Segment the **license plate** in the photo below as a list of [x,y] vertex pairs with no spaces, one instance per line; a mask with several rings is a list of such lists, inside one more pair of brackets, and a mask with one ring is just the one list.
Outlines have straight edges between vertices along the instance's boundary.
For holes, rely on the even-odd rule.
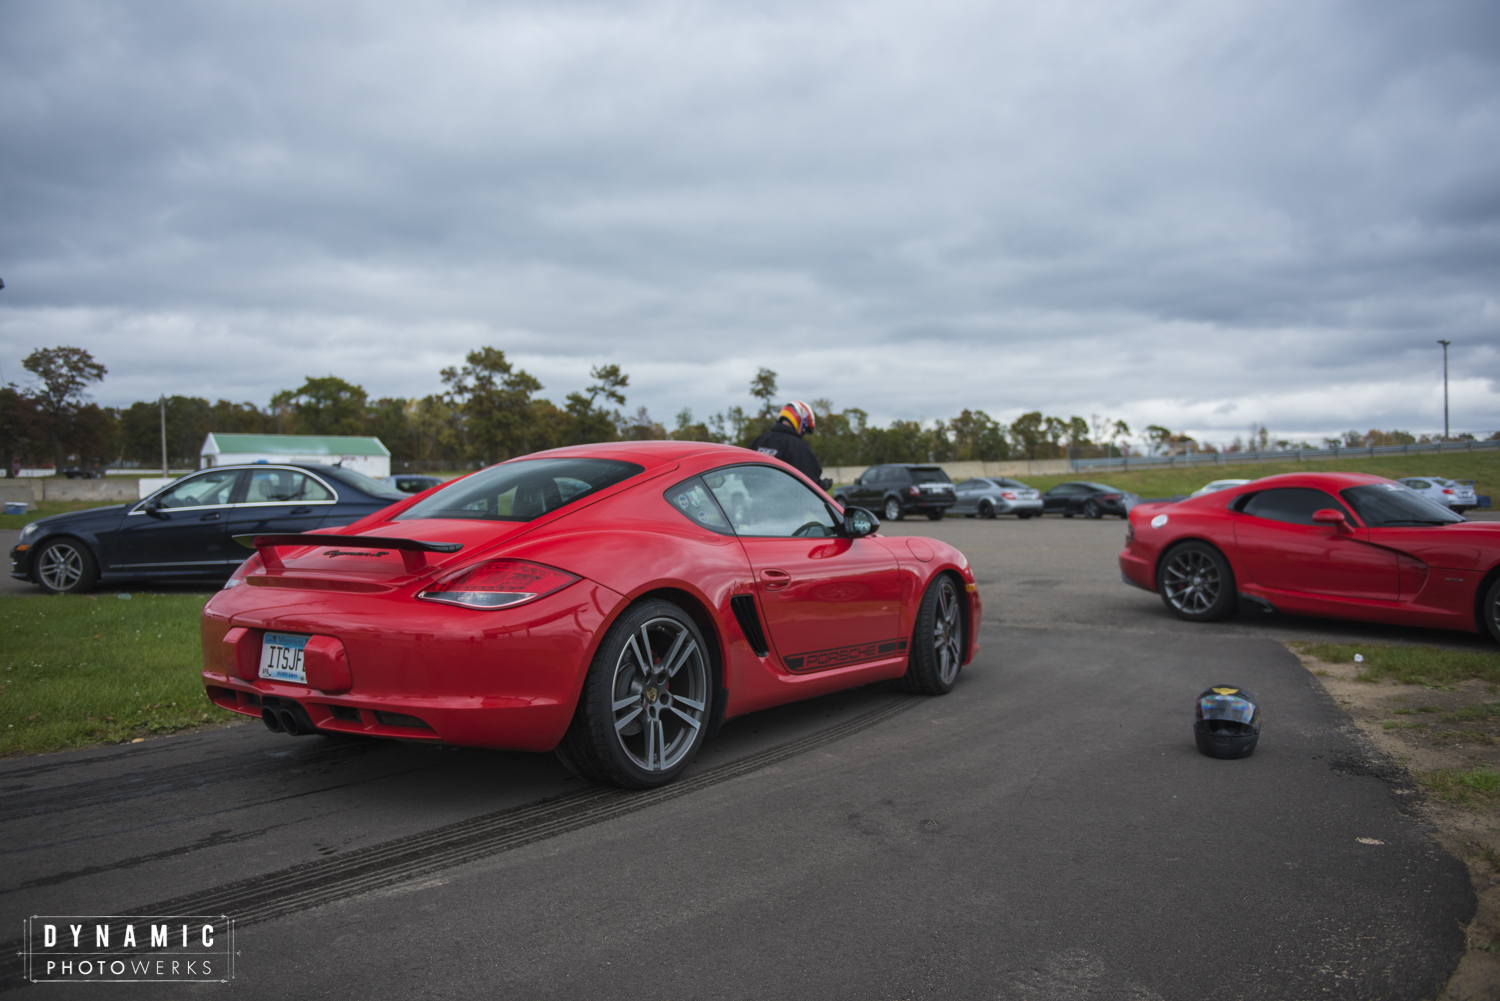
[[305,683],[304,650],[310,636],[267,632],[263,639],[259,676],[264,679]]

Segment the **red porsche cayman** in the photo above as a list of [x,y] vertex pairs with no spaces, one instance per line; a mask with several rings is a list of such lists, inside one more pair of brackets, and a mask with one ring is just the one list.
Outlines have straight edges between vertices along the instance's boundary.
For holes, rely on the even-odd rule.
[[1172,614],[1190,621],[1214,621],[1234,613],[1240,602],[1289,613],[1488,633],[1500,641],[1500,523],[1467,521],[1395,481],[1351,472],[1278,475],[1179,502],[1142,504],[1130,511],[1127,547],[1118,557],[1125,582],[1158,592]]
[[638,442],[559,449],[505,462],[405,501],[330,534],[240,536],[257,550],[204,608],[202,627],[207,695],[216,703],[292,734],[331,732],[556,753],[586,778],[633,787],[656,786],[677,777],[724,718],[883,679],[899,679],[909,691],[946,694],[974,652],[982,604],[964,555],[939,540],[877,536],[878,520],[862,508],[840,509],[817,487],[785,464],[736,447],[686,442]]

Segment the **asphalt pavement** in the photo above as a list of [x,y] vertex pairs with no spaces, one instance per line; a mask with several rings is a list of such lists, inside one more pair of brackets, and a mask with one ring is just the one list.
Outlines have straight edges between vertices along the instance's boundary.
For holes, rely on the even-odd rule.
[[[1288,637],[1483,645],[1476,637],[1247,613],[1223,625],[1193,626],[1168,617],[1157,598],[1118,582],[1122,522],[952,520],[893,523],[887,532],[945,537],[967,552],[987,606],[980,653],[949,697],[919,698],[880,685],[729,721],[681,783],[649,795],[602,790],[567,777],[551,757],[271,734],[257,724],[109,748],[0,762],[0,893],[16,930],[25,914],[228,913],[237,918],[235,980],[215,991],[245,997],[750,998],[1000,998],[1005,999],[1414,998],[1434,996],[1458,960],[1474,902],[1464,865],[1442,852],[1410,809],[1415,796],[1398,771],[1371,756],[1344,715],[1280,642]],[[1254,690],[1266,708],[1265,733],[1253,758],[1227,763],[1198,756],[1191,740],[1192,699],[1205,686],[1225,681]],[[110,996],[163,996],[163,985],[115,985]],[[46,985],[26,989],[97,997],[99,988]]]

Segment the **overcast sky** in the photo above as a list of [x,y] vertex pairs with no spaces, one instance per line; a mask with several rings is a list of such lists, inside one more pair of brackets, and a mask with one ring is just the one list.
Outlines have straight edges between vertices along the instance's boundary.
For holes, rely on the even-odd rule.
[[541,379],[554,402],[586,384],[590,365],[618,362],[631,378],[627,410],[644,404],[662,423],[687,406],[701,418],[747,397],[757,367],[776,369],[785,395],[865,408],[876,421],[947,418],[967,406],[1007,420],[1027,410],[1158,423],[1220,441],[1264,422],[1276,436],[1378,428],[1442,429],[1441,338],[1449,338],[1453,428],[1500,430],[1500,4],[1476,2],[944,2],[431,2],[13,2],[0,2],[0,380],[26,382],[20,360],[35,347],[79,345],[111,370],[93,398],[114,406],[167,393],[257,402],[312,375],[339,374],[377,397],[438,392],[440,369],[489,344]]

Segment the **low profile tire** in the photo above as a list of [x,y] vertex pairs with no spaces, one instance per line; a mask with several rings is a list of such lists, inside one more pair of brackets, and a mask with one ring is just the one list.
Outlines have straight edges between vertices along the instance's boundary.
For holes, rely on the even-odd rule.
[[1186,542],[1173,547],[1163,559],[1158,577],[1158,591],[1168,610],[1180,619],[1195,622],[1208,622],[1221,620],[1236,612],[1237,600],[1233,571],[1222,553],[1213,546],[1199,542]]
[[566,767],[592,781],[639,789],[652,788],[672,782],[692,762],[706,735],[713,706],[714,678],[709,653],[697,625],[680,607],[667,601],[647,600],[630,609],[610,628],[591,664],[574,718],[556,754]]
[[885,503],[884,508],[885,520],[890,521],[899,521],[904,520],[904,511],[899,500],[895,498],[888,498]]
[[986,501],[980,504],[978,511],[979,516],[984,519],[993,519],[995,516],[995,511],[993,506],[990,502]]
[[80,593],[90,590],[98,579],[97,563],[86,545],[74,539],[60,539],[45,544],[37,554],[34,572],[37,580],[43,590],[50,594],[63,594]]
[[897,683],[905,691],[921,694],[942,695],[951,691],[960,672],[963,652],[966,648],[964,617],[960,606],[961,592],[951,576],[942,573],[929,587],[920,606],[906,674]]
[[1097,502],[1089,499],[1083,506],[1083,513],[1086,518],[1093,520],[1097,520],[1102,518],[1102,513]]
[[1482,610],[1482,616],[1484,624],[1493,639],[1500,643],[1500,577],[1496,578],[1487,590],[1483,599]]

